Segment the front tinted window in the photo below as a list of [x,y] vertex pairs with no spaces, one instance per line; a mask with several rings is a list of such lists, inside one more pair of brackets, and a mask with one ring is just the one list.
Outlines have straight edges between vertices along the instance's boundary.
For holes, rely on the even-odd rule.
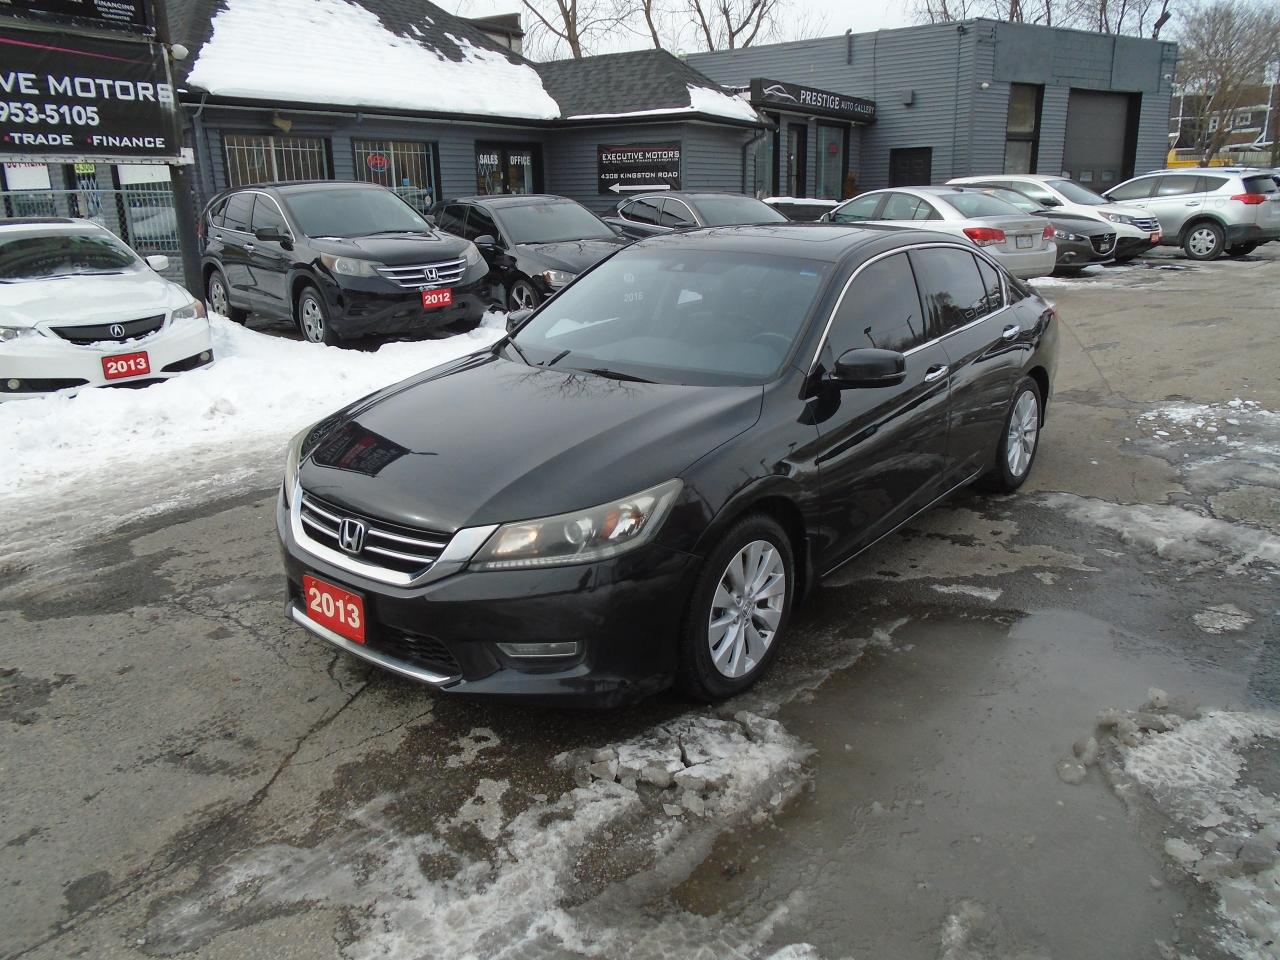
[[261,229],[274,229],[283,232],[287,229],[284,219],[276,205],[271,199],[264,196],[259,196],[254,206],[252,214],[251,227],[255,232]]
[[1110,201],[1096,193],[1069,180],[1062,179],[1051,181],[1049,185],[1073,203],[1088,205],[1105,205]]
[[488,236],[500,242],[500,232],[490,212],[478,205],[472,205],[469,210],[465,238],[472,240],[482,236]]
[[1121,185],[1110,191],[1109,197],[1112,201],[1121,202],[1143,199],[1149,197],[1157,178],[1144,178]]
[[870,220],[882,198],[882,193],[863,196],[850,201],[844,205],[835,209],[832,213],[830,218],[831,222],[842,223]]
[[227,229],[239,231],[248,231],[254,197],[253,193],[238,193],[230,197],[224,210],[221,226]]
[[787,222],[787,217],[761,201],[751,197],[703,197],[696,201],[699,213],[704,223],[709,226]]
[[947,195],[943,198],[964,217],[968,218],[1010,216],[1017,216],[1022,213],[1017,207],[987,193],[974,191]]
[[922,295],[934,327],[941,336],[981,317],[992,310],[987,300],[988,294],[973,254],[961,250],[946,248],[934,248],[912,251],[911,258],[917,274]]
[[589,271],[551,300],[516,334],[514,342],[531,363],[581,370],[608,370],[620,376],[672,383],[705,384],[757,384],[773,379],[788,357],[830,269],[830,264],[783,257],[689,248],[676,239],[660,246],[628,249]]
[[609,226],[584,207],[574,201],[552,201],[503,206],[497,214],[514,244],[548,243],[587,239],[611,239],[616,236]]
[[660,216],[660,222],[662,226],[674,228],[694,227],[696,223],[688,209],[682,202],[668,198],[663,201]]
[[1172,175],[1161,177],[1154,196],[1158,197],[1181,196],[1196,192],[1199,177],[1192,175]]
[[464,236],[467,209],[465,205],[455,203],[444,206],[440,211],[437,217],[437,222],[440,229],[444,231],[460,237]]
[[0,282],[9,282],[67,276],[125,272],[140,266],[137,257],[117,239],[106,232],[78,233],[62,232],[42,233],[21,231],[0,234]]
[[331,237],[344,238],[366,236],[379,233],[423,233],[431,231],[429,225],[419,213],[390,191],[374,188],[345,188],[338,187],[289,193],[284,200],[290,213],[304,234],[310,237]]
[[868,266],[857,278],[842,299],[833,322],[828,342],[834,359],[850,349],[872,347],[891,350],[904,351],[920,344],[926,339],[921,305],[911,265],[906,254],[895,254]]

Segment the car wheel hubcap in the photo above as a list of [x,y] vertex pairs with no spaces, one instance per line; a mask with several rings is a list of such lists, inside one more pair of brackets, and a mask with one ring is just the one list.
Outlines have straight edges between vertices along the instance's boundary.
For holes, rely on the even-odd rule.
[[222,284],[219,280],[215,279],[210,283],[210,303],[216,313],[223,316],[227,316],[227,298],[225,290]]
[[302,303],[301,312],[303,331],[309,341],[318,343],[323,341],[324,331],[324,318],[318,303],[307,297]]
[[781,555],[774,545],[766,541],[756,540],[743,547],[729,562],[716,587],[708,622],[708,645],[712,661],[719,673],[730,679],[746,676],[758,666],[772,643],[782,616],[786,595],[786,575]]
[[534,295],[532,290],[527,285],[519,284],[513,288],[512,296],[516,304],[519,309],[532,309],[534,305]]
[[1217,239],[1213,231],[1206,229],[1201,229],[1193,232],[1189,241],[1189,245],[1193,253],[1198,256],[1205,256],[1211,254],[1217,246]]
[[1028,469],[1036,447],[1039,424],[1038,403],[1033,393],[1029,390],[1023,392],[1016,401],[1009,424],[1006,447],[1007,461],[1011,474],[1015,477],[1021,477]]

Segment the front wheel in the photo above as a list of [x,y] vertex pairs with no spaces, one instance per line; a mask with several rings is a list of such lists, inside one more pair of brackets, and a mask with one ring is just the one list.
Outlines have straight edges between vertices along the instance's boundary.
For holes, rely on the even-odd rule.
[[995,462],[986,478],[986,486],[996,492],[1010,493],[1018,489],[1029,475],[1038,450],[1042,413],[1042,399],[1039,384],[1028,376],[1020,381],[1014,393],[997,448]]
[[530,281],[525,279],[519,279],[512,284],[507,296],[507,306],[509,311],[522,310],[530,310],[536,308],[542,300],[540,294]]
[[230,302],[229,289],[226,279],[220,270],[215,269],[210,273],[206,286],[206,305],[210,312],[226,317],[234,322],[244,323],[248,315],[248,311],[232,306]]
[[686,694],[701,701],[716,701],[736,695],[756,682],[775,656],[787,626],[795,590],[794,559],[790,540],[780,525],[767,515],[752,515],[740,520],[729,530],[707,558],[692,595],[686,616],[681,642],[679,684]]
[[316,287],[308,286],[300,294],[297,304],[297,320],[300,330],[307,341],[320,344],[337,345],[338,339],[333,331],[327,306]]
[[1242,243],[1228,248],[1227,253],[1229,257],[1242,257],[1251,254],[1257,247],[1258,243]]
[[1182,242],[1183,251],[1188,258],[1197,261],[1208,261],[1218,258],[1223,251],[1225,237],[1223,229],[1215,223],[1206,221],[1196,224],[1189,228]]

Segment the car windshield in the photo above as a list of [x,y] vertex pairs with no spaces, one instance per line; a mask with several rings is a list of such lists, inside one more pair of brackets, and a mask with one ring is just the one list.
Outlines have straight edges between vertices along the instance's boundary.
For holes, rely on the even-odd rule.
[[789,355],[830,269],[830,264],[801,259],[691,248],[679,243],[629,249],[594,268],[546,304],[514,337],[515,346],[528,363],[589,371],[622,379],[702,385],[763,384],[774,378]]
[[1050,181],[1047,185],[1067,198],[1070,202],[1085,205],[1106,205],[1113,202],[1104,197],[1070,180],[1059,179]]
[[431,228],[424,218],[396,195],[387,190],[370,188],[337,188],[288,193],[283,198],[290,214],[306,236],[348,238],[384,233],[414,233],[429,232]]
[[570,201],[539,202],[499,207],[493,211],[515,244],[558,242],[589,239],[610,239],[617,236],[610,227],[580,204]]
[[33,230],[0,233],[0,281],[11,282],[83,275],[115,274],[140,269],[140,261],[132,251],[105,230],[79,233],[62,231],[41,232]]
[[963,216],[967,218],[1014,216],[1021,216],[1021,211],[1010,203],[981,191],[944,194],[942,198]]
[[788,219],[772,207],[752,197],[701,197],[694,201],[703,222],[709,226],[718,226],[780,222],[784,222]]
[[1003,201],[1026,213],[1036,213],[1044,209],[1040,204],[1026,195],[1013,190],[998,188],[989,188],[984,191],[987,195]]

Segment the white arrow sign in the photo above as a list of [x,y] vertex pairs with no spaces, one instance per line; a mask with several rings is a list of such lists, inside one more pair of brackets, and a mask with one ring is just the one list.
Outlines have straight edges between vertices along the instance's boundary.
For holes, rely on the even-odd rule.
[[615,183],[608,188],[613,193],[632,192],[670,190],[670,184],[624,185]]

